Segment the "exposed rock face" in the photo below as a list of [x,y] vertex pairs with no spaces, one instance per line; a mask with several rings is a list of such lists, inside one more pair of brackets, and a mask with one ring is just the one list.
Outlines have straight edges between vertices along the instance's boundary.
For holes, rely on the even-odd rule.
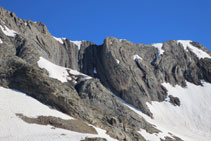
[[106,139],[102,138],[86,138],[86,139],[82,141],[106,141]]
[[[109,89],[128,103],[139,109],[149,116],[153,117],[145,102],[158,101],[164,101],[167,97],[166,89],[161,84],[164,82],[168,82],[174,85],[178,84],[185,87],[185,80],[200,85],[202,79],[211,83],[211,58],[203,58],[199,59],[190,49],[185,50],[183,44],[173,40],[164,42],[162,46],[164,53],[160,54],[158,49],[151,45],[139,44],[135,44],[125,40],[121,40],[111,37],[106,38],[103,45],[97,45],[88,41],[82,41],[80,47],[73,42],[67,39],[55,39],[48,31],[46,26],[39,22],[34,22],[17,18],[15,14],[0,7],[0,38],[3,43],[0,43],[0,86],[17,89],[24,92],[42,102],[72,116],[100,127],[106,129],[109,135],[119,140],[136,141],[146,140],[137,132],[141,128],[150,133],[160,132],[152,126],[122,103],[119,98],[113,96]],[[38,67],[37,62],[41,56],[58,65],[77,70],[94,78],[84,81],[79,81],[76,85],[68,82],[64,83],[49,77],[47,71]],[[198,43],[191,42],[192,45],[210,54],[208,50]],[[180,106],[180,101],[175,97],[170,97],[170,101],[174,104]],[[7,35],[3,32],[7,30],[15,30],[14,34]],[[180,140],[176,136],[174,140]],[[167,136],[166,140],[171,140]],[[96,138],[95,140],[105,140]]]
[[65,120],[57,117],[47,116],[39,116],[36,118],[32,118],[25,116],[21,114],[16,114],[17,116],[26,122],[32,124],[49,125],[53,126],[55,128],[60,128],[69,130],[82,133],[97,134],[96,130],[93,127],[89,126],[82,121],[78,120]]

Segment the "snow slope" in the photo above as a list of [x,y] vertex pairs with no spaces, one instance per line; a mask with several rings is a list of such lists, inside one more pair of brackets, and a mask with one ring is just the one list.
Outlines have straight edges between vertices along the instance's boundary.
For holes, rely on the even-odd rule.
[[197,54],[196,55],[199,59],[204,58],[211,58],[211,56],[202,50],[196,47],[195,47],[192,45],[191,44],[192,41],[190,40],[178,40],[177,43],[181,43],[186,51],[188,51],[188,47],[193,53]]
[[0,27],[3,33],[7,36],[11,37],[15,37],[17,33],[16,31],[9,29],[6,25],[5,27],[5,24],[3,28],[0,24]]
[[155,63],[155,65],[157,61],[161,54],[162,55],[165,51],[162,49],[163,43],[155,43],[153,44],[152,45],[152,46],[158,49],[158,53]]
[[38,66],[41,68],[42,68],[46,69],[49,73],[49,77],[57,79],[61,81],[62,82],[67,82],[68,80],[72,80],[72,77],[69,76],[69,73],[74,76],[79,76],[79,75],[84,77],[83,80],[90,79],[93,77],[90,77],[82,73],[78,72],[78,71],[63,67],[56,65],[52,63],[46,59],[42,57],[41,56],[38,62]]
[[[82,41],[71,41],[70,39],[70,42],[74,43],[78,48],[78,50],[80,50],[82,43]],[[65,38],[58,38],[53,36],[53,38],[62,44],[64,44],[64,41],[63,40],[67,39]]]
[[78,50],[80,50],[82,43],[82,41],[69,41],[75,44],[78,48]]
[[53,36],[53,38],[59,42],[59,43],[64,44],[63,39],[66,39],[64,38],[58,38]]
[[162,84],[168,91],[168,95],[172,95],[180,99],[181,105],[179,106],[173,106],[171,103],[170,105],[168,97],[165,102],[152,102],[151,104],[147,103],[150,110],[153,114],[154,119],[152,119],[141,112],[141,111],[126,103],[122,100],[124,104],[144,118],[150,123],[156,126],[162,132],[158,134],[148,134],[145,130],[141,129],[139,133],[144,136],[147,140],[154,141],[160,141],[160,138],[164,139],[165,135],[171,137],[171,134],[169,132],[179,137],[186,141],[211,141],[211,109],[210,105],[211,97],[211,84],[209,83],[203,82],[203,86],[198,86],[191,83],[187,82],[187,87],[183,88],[183,87],[177,85],[174,87],[167,83]]
[[162,50],[163,43],[155,43],[153,44],[152,45],[152,46],[158,49],[159,55],[158,56],[162,55],[164,52],[163,48]]
[[50,126],[39,125],[35,124],[29,124],[23,121],[23,120],[16,116],[16,113],[19,113],[25,115],[29,117],[36,117],[40,115],[49,116],[59,117],[63,119],[73,119],[73,118],[69,116],[55,110],[53,110],[39,102],[31,97],[28,96],[23,93],[13,90],[0,87],[0,128],[0,140],[3,141],[59,141],[79,141],[85,138],[86,137],[100,137],[105,138],[110,141],[115,141],[115,140],[106,134],[106,131],[99,128],[93,126],[96,130],[98,133],[98,135],[90,134],[84,134],[67,130],[61,129],[58,128],[54,129]]

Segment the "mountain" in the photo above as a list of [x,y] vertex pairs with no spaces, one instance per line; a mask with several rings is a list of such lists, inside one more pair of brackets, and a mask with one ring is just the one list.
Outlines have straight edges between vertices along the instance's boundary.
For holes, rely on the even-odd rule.
[[211,109],[210,105],[211,97],[211,52],[202,45],[196,42],[180,40],[171,40],[163,43],[149,44],[135,44],[127,40],[119,39],[112,37],[107,37],[101,46],[89,41],[74,41],[64,38],[57,38],[51,35],[43,23],[20,19],[12,12],[0,7],[0,111],[0,123],[2,130],[0,133],[0,140],[70,140],[75,141],[79,140],[92,141],[118,140],[123,141],[143,141],[147,140],[154,141],[200,141],[206,141],[211,140]]

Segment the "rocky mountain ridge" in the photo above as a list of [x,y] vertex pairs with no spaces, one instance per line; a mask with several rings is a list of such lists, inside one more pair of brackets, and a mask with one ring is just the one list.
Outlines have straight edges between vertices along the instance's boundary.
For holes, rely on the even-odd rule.
[[[146,139],[137,131],[143,129],[152,134],[160,133],[158,129],[148,122],[142,117],[122,103],[121,99],[143,112],[145,114],[153,118],[153,114],[148,107],[146,103],[150,103],[154,101],[162,102],[169,98],[171,103],[175,106],[180,106],[180,99],[171,95],[170,97],[167,90],[161,83],[169,83],[174,86],[179,85],[185,88],[187,81],[197,85],[203,85],[202,80],[211,84],[211,53],[204,47],[198,43],[190,41],[174,41],[176,40],[167,41],[161,44],[135,44],[126,40],[121,40],[111,37],[107,37],[102,45],[97,45],[89,41],[74,42],[64,38],[55,38],[48,32],[47,28],[43,23],[20,19],[12,12],[0,8],[0,82],[0,86],[19,90],[52,107],[83,121],[105,129],[110,136],[119,140],[137,141]],[[69,68],[68,78],[64,77],[66,82],[52,78],[49,70],[44,67],[40,69],[39,62],[41,57],[65,69],[67,74]],[[172,133],[161,140],[183,140]],[[81,73],[77,75],[71,72],[71,70],[76,70]],[[86,79],[87,75],[92,78]]]

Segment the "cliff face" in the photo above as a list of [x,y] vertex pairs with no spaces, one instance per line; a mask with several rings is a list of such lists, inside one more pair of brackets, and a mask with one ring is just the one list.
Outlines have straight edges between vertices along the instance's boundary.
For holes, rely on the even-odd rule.
[[[19,90],[35,98],[43,103],[53,107],[74,117],[103,128],[107,130],[109,135],[119,140],[145,140],[143,136],[138,132],[141,128],[151,134],[160,132],[156,128],[122,102],[122,100],[138,109],[148,116],[153,117],[153,113],[147,104],[155,101],[164,102],[167,98],[175,106],[180,106],[180,100],[177,96],[168,95],[168,90],[161,84],[168,83],[174,86],[178,85],[186,88],[188,82],[199,86],[203,85],[201,81],[211,83],[211,53],[204,47],[198,43],[190,41],[177,41],[173,40],[158,44],[135,44],[125,40],[121,40],[111,37],[106,38],[101,46],[88,41],[79,41],[75,42],[67,39],[55,38],[48,31],[46,26],[42,23],[19,19],[15,14],[0,7],[0,86]],[[47,66],[40,67],[39,62],[42,58],[62,67],[67,77],[62,76],[66,81],[56,80],[57,74],[52,79],[53,70],[48,70]],[[172,134],[162,140],[181,140],[177,137]],[[73,73],[74,69],[82,73]],[[92,78],[87,79],[88,75]]]

